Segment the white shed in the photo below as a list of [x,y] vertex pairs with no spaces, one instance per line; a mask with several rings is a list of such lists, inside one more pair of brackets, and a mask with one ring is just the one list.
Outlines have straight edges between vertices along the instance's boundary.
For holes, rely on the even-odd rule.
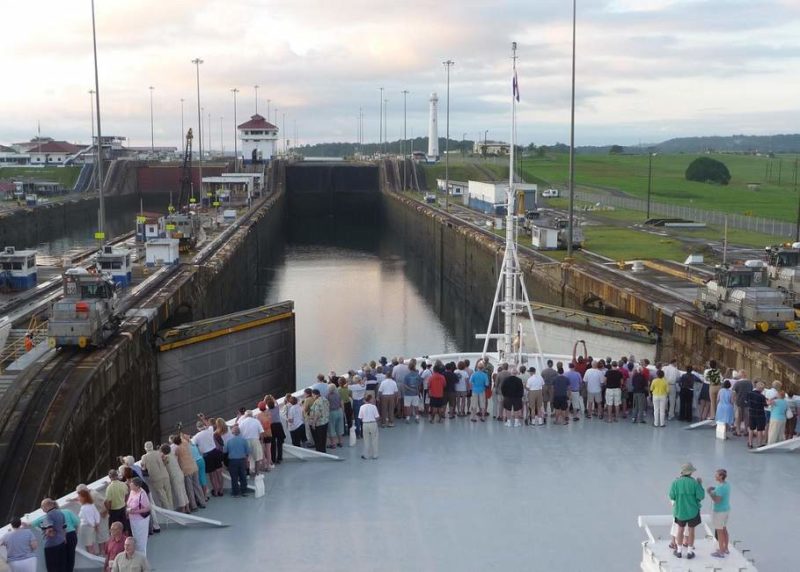
[[158,266],[176,264],[179,262],[179,239],[169,238],[158,238],[147,241],[146,245],[146,266]]

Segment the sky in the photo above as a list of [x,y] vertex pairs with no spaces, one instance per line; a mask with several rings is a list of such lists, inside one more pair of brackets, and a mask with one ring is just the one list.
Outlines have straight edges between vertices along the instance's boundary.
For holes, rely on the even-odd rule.
[[[455,0],[390,2],[379,0],[95,0],[102,133],[127,137],[131,146],[151,145],[150,96],[152,92],[154,144],[180,147],[182,97],[185,129],[196,126],[198,113],[195,57],[200,59],[200,92],[206,147],[233,149],[234,88],[238,88],[236,118],[240,124],[256,111],[256,84],[259,113],[275,120],[291,141],[297,133],[299,143],[357,140],[359,108],[363,109],[365,142],[379,140],[380,87],[385,87],[388,139],[403,137],[403,90],[407,90],[407,137],[427,135],[429,95],[439,93],[439,136],[445,136],[447,81],[443,61],[450,59],[450,137],[509,141],[511,105],[511,41],[517,41],[520,95],[517,126],[519,144],[569,142],[572,3],[568,0]],[[792,133],[800,131],[800,0],[578,0],[576,67],[576,145],[656,143],[677,136]],[[0,20],[0,66],[4,78],[0,101],[0,144],[30,140],[40,124],[42,136],[87,143],[91,134],[90,91],[94,86],[90,0],[7,2]]]

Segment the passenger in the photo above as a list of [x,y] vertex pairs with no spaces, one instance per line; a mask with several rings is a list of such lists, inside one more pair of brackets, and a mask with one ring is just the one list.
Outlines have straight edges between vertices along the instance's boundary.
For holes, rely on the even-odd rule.
[[480,360],[476,365],[476,370],[472,375],[470,379],[470,383],[472,394],[470,406],[472,411],[472,422],[477,421],[476,416],[484,423],[488,415],[488,406],[486,398],[486,391],[489,386],[489,376],[486,372],[486,361]]
[[464,361],[460,361],[457,365],[455,372],[458,377],[458,381],[456,385],[456,414],[458,417],[462,417],[466,416],[466,411],[467,391],[469,380],[469,374],[467,373]]
[[[258,412],[254,416],[262,428],[258,438],[263,458],[256,462],[256,472],[270,472],[274,466],[272,462],[272,442],[273,438],[272,429],[272,416],[267,410],[267,406],[264,401],[260,401],[257,405]],[[240,423],[240,429],[246,438],[253,433],[248,433],[248,430],[252,431],[255,426],[250,426],[246,423],[243,427]]]
[[135,477],[129,482],[130,490],[126,504],[128,517],[132,531],[132,535],[135,540],[140,552],[146,556],[147,542],[149,533],[150,511],[150,503],[148,495],[142,487],[143,482],[140,478]]
[[782,387],[781,382],[776,380],[770,386],[765,388],[763,394],[768,404],[766,408],[766,420],[767,424],[769,424],[772,408],[769,402],[777,397],[779,391]]
[[[223,455],[220,447],[215,440],[216,428],[214,420],[206,418],[204,414],[197,423],[198,432],[192,437],[192,441],[197,447],[203,459],[205,472],[211,485],[211,496],[221,496],[223,489],[223,478],[222,473]],[[165,506],[162,493],[158,491],[151,485],[152,499],[157,506]],[[167,482],[165,479],[163,489],[168,489]],[[151,458],[156,462],[155,453]]]
[[377,422],[380,416],[377,408],[372,402],[373,400],[371,395],[365,396],[365,403],[361,407],[358,414],[363,428],[364,440],[364,447],[361,459],[378,459],[378,427]]
[[[718,469],[715,474],[716,486],[712,486],[707,488],[708,493],[713,502],[713,523],[718,543],[718,550],[712,553],[711,556],[717,558],[725,558],[729,553],[729,536],[727,528],[727,524],[730,508],[730,486],[727,480],[727,471],[724,469]],[[719,409],[716,414],[719,415]]]
[[317,452],[326,452],[326,439],[328,431],[329,415],[329,403],[327,398],[323,397],[317,388],[312,391],[312,400],[309,411],[309,421],[313,435],[315,448]]
[[306,446],[312,447],[314,446],[313,433],[310,420],[310,410],[312,403],[313,405],[314,397],[311,388],[305,388],[302,403],[301,402],[304,418],[304,422],[306,438]]
[[428,415],[430,411],[429,390],[429,377],[433,374],[432,363],[428,363],[424,360],[421,364],[421,368],[420,376],[422,379],[422,394],[423,414]]
[[406,423],[410,423],[412,415],[418,424],[420,420],[419,414],[420,396],[422,392],[422,379],[417,369],[415,359],[411,359],[408,364],[408,371],[401,386],[403,398],[404,413],[406,418]]
[[25,334],[24,343],[24,348],[26,353],[31,351],[32,350],[34,345],[33,342],[33,338],[32,334],[29,332]]
[[361,438],[363,434],[361,423],[358,412],[364,401],[366,393],[366,386],[364,380],[361,376],[356,375],[352,378],[348,386],[352,401],[352,408],[357,438]]
[[[173,503],[175,510],[186,513],[190,512],[189,500],[184,475],[179,463],[177,456],[169,444],[162,444],[160,449],[165,466],[169,474]],[[108,488],[106,494],[108,501]]]
[[763,382],[757,382],[755,388],[747,396],[747,404],[749,417],[748,448],[754,448],[754,438],[758,437],[756,447],[764,446],[765,442],[766,416],[765,409],[767,405],[767,400],[763,394],[764,388]]
[[665,372],[662,368],[656,371],[656,375],[651,384],[650,389],[652,395],[652,399],[654,412],[654,421],[653,425],[656,427],[666,427],[668,397],[670,390],[665,376]]
[[710,360],[708,368],[703,372],[701,389],[698,399],[698,420],[711,420],[714,418],[711,413],[712,408],[711,403],[711,387],[712,383],[716,385],[718,392],[718,387],[721,382],[721,373],[715,360]]
[[[205,460],[197,445],[187,435],[184,437],[188,442],[192,456],[198,467],[198,480],[202,493],[203,503],[207,503],[210,499],[208,493],[208,476],[205,464]],[[155,521],[155,515],[152,516],[151,522]]]
[[65,522],[65,535],[67,551],[67,570],[73,570],[75,565],[76,551],[78,544],[78,536],[77,532],[80,525],[80,520],[75,513],[68,509],[59,509],[64,516]]
[[618,363],[618,368],[622,376],[622,380],[620,388],[621,412],[622,410],[621,418],[627,418],[628,414],[628,410],[632,407],[632,384],[631,375],[634,365],[633,358],[629,362],[627,357],[623,356]]
[[12,530],[0,537],[0,545],[6,548],[6,558],[10,572],[36,572],[37,568],[37,559],[36,552],[38,545],[38,540],[29,527],[22,527],[21,518],[17,517],[11,521]]
[[315,389],[319,390],[321,395],[326,397],[328,390],[328,383],[325,378],[324,374],[321,373],[317,375],[317,379],[315,383],[311,387],[312,390]]
[[124,552],[124,542],[129,537],[125,535],[122,523],[118,522],[114,522],[110,528],[110,536],[104,552],[105,556],[104,572],[112,572],[114,560],[118,554]]
[[251,449],[247,440],[242,437],[239,426],[235,424],[231,429],[231,436],[224,445],[223,451],[228,457],[228,467],[231,479],[232,497],[247,496],[247,477],[246,472],[248,457],[251,453]]
[[281,413],[276,401],[272,395],[267,395],[264,399],[268,408],[268,412],[271,416],[271,433],[272,437],[271,448],[271,460],[273,465],[282,463],[283,457],[283,446],[286,436],[281,418]]
[[305,438],[305,427],[302,408],[296,397],[290,396],[289,400],[290,406],[288,416],[288,425],[293,446],[301,447],[306,439]]
[[248,443],[249,449],[249,459],[254,473],[263,472],[266,468],[264,461],[264,444],[262,437],[265,430],[265,426],[269,425],[268,420],[261,421],[255,418],[251,410],[247,410],[244,415],[237,424],[239,428],[241,435]]
[[456,390],[459,380],[459,376],[455,373],[456,365],[454,362],[450,362],[445,365],[444,377],[446,382],[445,387],[445,400],[447,417],[451,419],[456,418],[456,409],[457,397]]
[[701,503],[705,495],[700,477],[696,479],[691,476],[697,470],[690,462],[681,466],[680,476],[672,483],[668,496],[673,503],[673,511],[674,521],[678,527],[676,538],[677,546],[673,553],[674,557],[691,559],[695,557],[694,547],[695,533],[695,527],[699,525],[701,521],[700,513]]
[[553,360],[547,360],[547,367],[542,370],[541,375],[544,381],[543,394],[542,392],[544,415],[544,421],[546,424],[546,417],[553,414],[552,400],[553,392],[553,382],[558,374],[556,370],[553,367]]
[[777,391],[777,396],[768,402],[772,409],[769,422],[768,439],[768,444],[773,444],[784,440],[784,437],[788,404],[785,393],[782,389]]
[[328,435],[328,448],[342,448],[342,437],[344,434],[344,415],[341,397],[335,384],[330,384],[328,394],[329,412]]
[[605,372],[605,383],[606,423],[617,422],[621,412],[622,396],[623,374],[616,361],[611,361],[611,367]]
[[686,367],[686,372],[681,376],[679,381],[680,395],[680,411],[679,418],[681,421],[692,422],[693,418],[692,404],[694,399],[695,387],[697,380],[693,373],[693,367],[690,365]]
[[678,396],[679,392],[678,387],[678,381],[681,375],[679,370],[677,367],[677,360],[674,358],[670,360],[668,365],[663,368],[664,376],[668,386],[668,394],[667,417],[670,419],[674,419],[678,417],[679,409],[679,401]]
[[177,458],[178,464],[184,476],[184,481],[189,507],[192,512],[196,511],[198,507],[205,508],[205,497],[199,482],[199,469],[197,463],[194,459],[189,444],[188,436],[182,434],[171,436],[171,441],[174,446],[173,450]]
[[528,398],[528,421],[530,426],[542,425],[544,416],[543,403],[543,394],[544,380],[542,376],[536,372],[535,366],[528,369],[528,377],[526,381],[526,386]]
[[116,556],[111,568],[112,572],[146,572],[151,570],[145,554],[141,551],[141,547],[134,538],[129,537],[124,540],[124,551]]
[[735,398],[735,403],[736,407],[735,414],[735,422],[734,435],[739,436],[747,435],[749,427],[749,409],[747,405],[747,397],[753,389],[753,385],[751,381],[747,379],[746,372],[740,371],[734,371],[732,374],[733,383],[732,388]]
[[602,386],[605,379],[604,362],[600,360],[592,363],[592,367],[586,370],[583,379],[587,392],[587,418],[602,416]]
[[88,491],[91,497],[92,501],[100,516],[100,521],[97,533],[97,554],[104,554],[105,550],[105,545],[109,537],[109,527],[108,512],[105,506],[104,498],[98,491],[92,491],[84,484],[79,484],[76,488],[76,493],[80,493],[80,491],[84,490]]
[[80,506],[79,515],[80,523],[78,531],[79,544],[90,554],[99,554],[98,541],[98,536],[100,524],[100,514],[95,506],[91,495],[88,490],[82,490],[78,492],[78,499]]
[[378,400],[382,414],[381,419],[381,427],[394,427],[395,409],[397,401],[398,389],[397,384],[390,374],[386,375],[385,379],[381,381],[378,390]]
[[730,380],[725,379],[722,384],[722,388],[718,391],[716,396],[717,400],[716,415],[715,419],[717,423],[723,423],[725,427],[725,436],[727,439],[727,431],[734,426],[735,417],[734,416],[733,393],[731,389],[731,385]]
[[444,414],[444,401],[446,382],[444,375],[444,366],[438,361],[433,368],[433,372],[428,378],[428,388],[430,404],[429,411],[429,422],[434,423],[438,414],[440,424],[443,422]]
[[798,401],[793,391],[790,388],[786,393],[787,408],[786,415],[787,416],[784,435],[786,440],[793,439],[797,425],[798,405]]
[[[504,363],[499,364],[497,370],[492,379],[492,418],[500,421],[504,421],[502,389],[504,381],[512,374],[509,370],[509,364],[504,362]],[[487,412],[488,410],[488,398],[487,400]]]
[[631,379],[633,391],[633,400],[632,423],[638,422],[643,424],[646,423],[646,411],[647,405],[648,383],[644,374],[644,368],[637,366],[634,370]]
[[514,427],[522,427],[521,419],[522,415],[524,390],[522,379],[512,372],[503,382],[501,390],[502,392],[504,415],[506,419],[505,426],[512,427],[512,417]]
[[365,395],[373,395],[373,403],[377,397],[378,382],[376,374],[377,374],[377,369],[370,369],[365,371],[365,385],[366,391]]
[[555,410],[555,419],[554,424],[560,424],[567,425],[569,421],[568,407],[570,384],[569,379],[565,376],[562,363],[558,361],[557,368],[557,375],[553,382],[553,406]]
[[68,550],[65,531],[66,527],[65,516],[58,508],[57,504],[51,498],[45,498],[41,503],[41,509],[45,514],[31,523],[31,527],[36,527],[42,529],[45,561],[48,572],[55,571],[61,572],[68,569]]
[[[352,393],[348,384],[348,378],[344,377],[338,377],[338,389],[340,397],[342,401],[345,419],[345,434],[349,435],[351,429],[354,425],[354,414]],[[351,380],[356,375],[354,374],[350,376]]]
[[579,421],[581,413],[583,415],[585,410],[583,401],[580,393],[582,381],[582,374],[576,368],[576,364],[571,362],[568,366],[568,370],[565,375],[569,381],[569,401],[572,408],[573,417],[573,421]]
[[105,493],[105,505],[109,515],[109,526],[115,522],[120,522],[126,531],[130,531],[125,509],[125,499],[129,490],[119,479],[119,472],[113,469],[108,472],[109,483],[106,488]]

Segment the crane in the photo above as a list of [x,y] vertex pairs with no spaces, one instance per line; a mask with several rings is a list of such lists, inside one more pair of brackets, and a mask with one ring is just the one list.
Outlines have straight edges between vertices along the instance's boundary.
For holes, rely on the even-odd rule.
[[192,145],[193,135],[191,127],[186,134],[186,140],[182,171],[180,182],[180,190],[177,205],[178,212],[188,210],[189,199],[192,195]]

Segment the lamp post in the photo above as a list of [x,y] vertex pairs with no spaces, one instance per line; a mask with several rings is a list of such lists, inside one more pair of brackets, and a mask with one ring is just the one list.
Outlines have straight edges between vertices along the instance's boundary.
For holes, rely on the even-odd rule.
[[406,160],[407,130],[407,96],[409,92],[408,90],[403,90],[403,111],[404,115],[403,130],[403,142],[402,146],[403,168],[403,180],[402,182],[403,186],[402,190],[405,191],[407,187],[407,164]]
[[267,101],[267,113],[266,118],[268,122],[270,118],[270,109],[271,99],[268,98]]
[[449,111],[450,89],[450,68],[454,65],[453,61],[449,59],[442,63],[446,67],[447,77],[446,104],[446,130],[445,153],[445,209],[449,209],[449,196],[450,192],[449,187]]
[[380,105],[379,128],[379,138],[378,155],[382,154],[383,150],[383,104],[384,100],[383,95],[384,88],[380,86]]
[[154,155],[154,131],[153,108],[153,92],[155,88],[153,86],[149,86],[150,98],[150,112],[151,134],[151,154]]
[[104,228],[105,224],[104,185],[103,175],[102,148],[102,137],[99,86],[99,81],[97,57],[95,17],[94,0],[91,1],[92,20],[93,49],[94,65],[95,87],[95,104],[97,116],[97,173],[99,189],[99,200],[98,231],[95,236],[100,240],[105,240]]
[[575,106],[575,82],[576,40],[576,14],[577,8],[576,4],[577,0],[573,0],[572,45],[572,62],[571,105],[570,144],[569,163],[569,198],[568,231],[567,257],[571,259],[573,248],[574,203],[574,175],[575,171],[574,158],[574,140]]
[[388,138],[388,98],[386,98],[383,105],[384,111],[384,119],[383,117],[384,124],[383,128],[384,142],[384,151],[387,155],[390,152]]
[[259,85],[255,84],[257,85],[254,85],[255,95],[255,113],[258,114],[258,93]]
[[[203,158],[202,151],[202,124],[200,90],[199,65],[203,63],[203,59],[197,58],[191,61],[196,67],[197,102],[198,126],[198,155],[199,157],[198,164],[200,192],[202,193],[202,162]],[[192,184],[192,198],[194,198],[194,187]]]
[[650,219],[651,196],[652,180],[652,158],[658,153],[650,152],[648,154],[648,183],[647,190],[646,213],[646,220]]
[[484,135],[484,141],[483,152],[482,154],[484,158],[487,158],[488,154],[488,146],[487,148],[488,142],[488,130],[485,130]]
[[[95,91],[93,90],[89,90],[90,100],[90,109],[91,127],[91,131],[90,148],[96,144],[95,141],[94,118],[94,98],[93,98]],[[97,143],[99,146],[99,141]]]
[[184,98],[180,98],[181,108],[181,135],[180,140],[182,151],[185,155],[185,143],[184,120]]
[[224,157],[224,148],[223,129],[223,123],[224,117],[220,115],[220,151],[222,156]]
[[233,133],[234,137],[234,152],[235,164],[238,164],[238,152],[237,131],[238,127],[237,122],[237,93],[239,92],[238,88],[234,88],[230,90],[233,94],[234,104],[234,129]]

